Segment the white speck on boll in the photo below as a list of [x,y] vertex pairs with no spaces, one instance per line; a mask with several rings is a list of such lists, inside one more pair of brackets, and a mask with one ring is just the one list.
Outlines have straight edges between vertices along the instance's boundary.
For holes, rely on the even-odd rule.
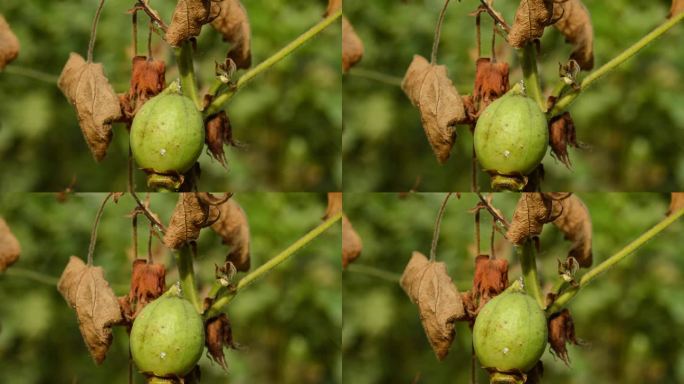
[[166,352],[161,352],[160,354],[160,358],[163,359],[165,359],[166,355],[167,356]]
[[504,347],[502,351],[505,356],[509,351],[510,351],[508,347]]
[[167,152],[166,149],[162,148],[161,150],[160,148],[160,154],[161,156],[165,156],[166,152]]

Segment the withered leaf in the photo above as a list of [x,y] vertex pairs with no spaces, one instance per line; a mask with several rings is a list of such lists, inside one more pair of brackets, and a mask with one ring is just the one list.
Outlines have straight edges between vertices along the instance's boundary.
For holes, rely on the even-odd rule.
[[326,17],[330,15],[339,9],[342,8],[342,0],[329,0],[328,3],[324,16]]
[[677,15],[682,12],[684,12],[684,0],[672,0],[672,3],[670,11],[667,18],[671,18]]
[[552,150],[552,155],[563,163],[568,168],[572,167],[568,151],[568,146],[579,148],[580,146],[577,141],[576,136],[576,130],[570,113],[566,111],[561,115],[553,117],[550,122],[548,127],[549,131],[549,144]]
[[201,30],[202,25],[210,22],[211,4],[211,0],[178,0],[172,16],[172,20],[168,27],[165,36],[166,42],[175,47],[180,46],[182,42],[199,35]]
[[552,201],[540,193],[531,192],[529,193],[522,193],[516,206],[512,221],[506,235],[507,239],[516,245],[521,245],[528,239],[540,235],[544,224],[553,221],[552,208]]
[[355,230],[346,215],[343,215],[342,220],[342,264],[344,269],[351,263],[355,261],[361,254],[363,246],[361,238]]
[[579,345],[580,343],[576,338],[573,320],[568,309],[563,309],[561,312],[554,314],[549,318],[548,325],[548,339],[552,352],[558,357],[565,362],[567,366],[570,362],[567,351],[566,344],[569,342],[575,345]]
[[18,261],[21,252],[21,248],[19,243],[7,224],[4,219],[0,218],[0,272],[4,272],[11,265]]
[[487,301],[504,291],[508,285],[508,261],[505,259],[493,259],[486,255],[479,255],[475,261],[475,270],[473,284],[473,291],[480,299],[480,306]]
[[438,359],[442,360],[446,356],[455,336],[454,322],[466,317],[462,299],[460,294],[447,272],[446,265],[442,262],[429,261],[421,252],[414,251],[411,258],[402,275],[400,282],[401,286],[410,298],[418,307],[421,321],[429,341]]
[[492,62],[490,58],[479,58],[476,63],[476,76],[473,93],[474,101],[479,104],[479,110],[482,111],[492,102],[506,93],[509,89],[509,65],[505,62]]
[[142,105],[148,100],[161,92],[166,87],[165,76],[165,62],[161,60],[149,59],[144,56],[135,56],[132,60],[132,70],[129,91],[122,97],[122,108],[127,119],[132,119]]
[[521,0],[515,15],[514,22],[508,35],[508,41],[510,45],[517,48],[521,48],[529,42],[541,38],[545,27],[551,23],[554,12],[554,0]]
[[220,315],[207,320],[205,326],[205,344],[209,353],[209,357],[220,365],[225,371],[227,368],[227,364],[225,360],[225,356],[223,351],[224,347],[236,349],[237,347],[233,341],[232,328],[229,320],[226,314],[222,313]]
[[327,219],[333,216],[342,211],[343,203],[343,198],[342,192],[328,192],[327,197],[327,206],[325,214],[323,219]]
[[198,237],[201,229],[212,224],[210,218],[216,219],[218,213],[218,209],[213,202],[214,197],[206,193],[196,193],[188,192],[186,193],[180,193],[177,204],[175,208],[163,239],[165,245],[169,248],[178,249],[189,242],[195,241]]
[[238,271],[248,271],[250,267],[250,230],[246,214],[240,205],[233,199],[229,199],[218,207],[220,213],[217,221],[211,225],[212,229],[221,236],[224,244],[230,246],[230,253],[226,256],[226,260],[232,263]]
[[407,94],[413,105],[419,108],[422,124],[428,139],[439,162],[443,163],[449,158],[451,149],[454,144],[456,133],[454,125],[464,121],[466,117],[463,100],[447,75],[447,68],[442,65],[431,65],[423,56],[415,55],[406,73],[402,83],[402,90]]
[[683,208],[684,208],[684,192],[672,192],[671,194],[671,198],[670,205],[668,210],[667,215],[669,215]]
[[211,156],[218,161],[225,167],[226,165],[226,158],[224,150],[224,145],[240,146],[233,138],[232,127],[228,115],[223,109],[221,111],[208,117],[205,122],[205,142]]
[[592,263],[592,221],[588,210],[586,206],[579,197],[573,194],[555,202],[553,210],[553,216],[557,216],[552,223],[564,233],[566,239],[572,242],[571,248],[568,254],[568,258],[572,257],[579,263],[580,267],[588,268]]
[[134,302],[138,305],[137,312],[148,303],[154,300],[163,294],[165,287],[165,266],[162,264],[149,263],[143,259],[137,259],[133,261],[131,283],[130,289],[128,297],[130,302]]
[[364,44],[347,18],[343,16],[342,19],[342,62],[343,72],[346,73],[363,58],[364,50]]
[[58,290],[76,313],[81,333],[91,355],[97,364],[101,364],[105,358],[108,349],[112,342],[112,336],[111,327],[122,321],[122,317],[119,303],[110,286],[104,277],[104,273],[101,267],[87,266],[79,257],[71,256],[68,264],[62,274],[58,283]]
[[593,28],[589,12],[581,0],[565,0],[556,3],[553,11],[554,17],[557,21],[554,25],[565,37],[567,42],[573,44],[573,51],[570,58],[575,60],[583,71],[592,69],[594,64],[593,47],[593,41],[594,37]]
[[246,10],[239,0],[221,0],[218,4],[219,9],[218,14],[211,24],[214,28],[222,34],[224,41],[231,43],[231,48],[226,57],[232,59],[238,68],[244,69],[250,67],[251,63],[251,28]]
[[0,72],[5,68],[5,66],[17,58],[19,53],[20,47],[19,41],[12,31],[9,25],[2,15],[0,15]]
[[88,63],[78,54],[72,52],[58,80],[58,85],[60,89],[75,108],[78,116],[80,127],[94,157],[98,162],[104,158],[112,136],[112,122],[121,117],[121,111],[119,99],[104,74],[103,67],[101,63]]

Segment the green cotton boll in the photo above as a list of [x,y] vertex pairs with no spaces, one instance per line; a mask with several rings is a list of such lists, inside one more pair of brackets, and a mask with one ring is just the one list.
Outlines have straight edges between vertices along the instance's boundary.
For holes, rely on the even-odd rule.
[[473,343],[476,355],[483,366],[501,372],[526,372],[533,368],[542,355],[547,345],[547,326],[545,314],[534,299],[523,292],[514,290],[504,292],[486,303],[478,315],[473,330]]
[[548,147],[549,137],[546,118],[541,110],[533,100],[523,95],[509,93],[491,103],[482,113],[477,122],[474,137],[475,150],[477,158],[484,170],[493,175],[510,176],[525,176],[532,172],[541,162]]
[[205,342],[204,325],[201,317],[190,302],[178,296],[162,296],[149,304],[140,312],[134,321],[130,336],[130,347],[133,360],[140,371],[149,374],[160,377],[180,377],[190,373],[201,357]]

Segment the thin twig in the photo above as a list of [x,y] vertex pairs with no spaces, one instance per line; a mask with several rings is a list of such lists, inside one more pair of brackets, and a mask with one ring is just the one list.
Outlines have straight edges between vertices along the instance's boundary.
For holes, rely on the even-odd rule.
[[91,235],[88,253],[87,258],[87,262],[88,266],[91,266],[93,262],[93,256],[97,235],[97,231],[99,224],[105,205],[114,193],[109,192],[105,198],[102,202],[96,215],[95,221],[93,227],[91,231]]
[[168,28],[166,24],[163,21],[155,10],[150,7],[147,0],[138,0],[138,3],[143,10],[150,18],[156,26],[160,28],[164,32],[166,32]]
[[157,230],[163,234],[165,234],[165,229],[164,225],[157,220],[154,216],[141,201],[138,197],[135,192],[131,190],[130,193],[136,201],[138,206],[151,223],[153,223]]
[[441,30],[446,11],[450,0],[446,0],[440,12],[438,21],[435,30],[434,34],[434,38],[431,55],[431,64],[437,64],[437,56],[439,43],[441,35]]
[[131,10],[132,14],[132,34],[133,52],[133,56],[137,56],[138,49],[137,34],[137,12],[140,8],[139,7],[135,7]]
[[498,222],[502,224],[505,229],[508,229],[510,225],[508,221],[502,216],[500,215],[494,207],[492,207],[490,203],[483,197],[481,193],[477,192],[477,195],[482,203],[483,203],[485,207],[489,212]]
[[430,252],[430,261],[436,261],[436,251],[441,225],[441,221],[445,211],[446,205],[452,193],[453,192],[448,192],[441,205],[435,222],[431,247]]
[[89,45],[88,44],[87,61],[88,63],[92,62],[93,53],[95,40],[96,40],[97,28],[101,12],[103,8],[105,0],[100,0],[93,22],[91,30]]
[[504,30],[507,34],[510,30],[510,27],[505,21],[501,15],[495,10],[494,10],[488,2],[484,0],[481,0],[481,2],[486,11],[492,18],[498,26]]
[[476,256],[478,256],[481,254],[480,227],[480,207],[479,205],[474,209],[476,209],[475,216],[475,232],[476,252]]
[[133,250],[134,260],[138,260],[138,228],[137,223],[138,223],[137,219],[139,212],[138,208],[133,212],[132,223],[132,238]]

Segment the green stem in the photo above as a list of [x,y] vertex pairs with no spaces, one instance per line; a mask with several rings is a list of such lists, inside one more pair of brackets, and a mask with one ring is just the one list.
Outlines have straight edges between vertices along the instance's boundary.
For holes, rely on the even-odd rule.
[[375,277],[386,281],[392,283],[398,284],[401,278],[400,274],[395,273],[371,266],[354,263],[347,265],[346,270],[350,272],[362,274]]
[[684,208],[674,212],[643,234],[620,250],[582,276],[579,282],[578,286],[570,288],[558,296],[553,303],[546,311],[548,316],[560,310],[583,288],[600,275],[611,268],[645,244],[650,240],[667,228],[677,220],[684,215]]
[[225,103],[227,103],[233,97],[235,93],[246,85],[258,75],[264,72],[277,63],[285,58],[294,51],[302,46],[329,26],[335,21],[340,18],[342,14],[341,9],[322,20],[310,29],[299,36],[280,50],[253,68],[243,74],[238,80],[235,87],[215,98],[205,111],[203,115],[208,116],[219,111]]
[[396,86],[400,87],[402,83],[402,78],[395,76],[385,74],[381,72],[360,68],[353,68],[346,74],[356,77],[364,78],[389,85]]
[[315,228],[299,239],[277,255],[241,279],[238,283],[234,290],[216,300],[205,314],[205,318],[211,318],[220,312],[224,306],[228,304],[239,291],[249,286],[255,281],[269,272],[280,264],[286,261],[298,251],[315,239],[341,219],[342,213],[340,212],[326,220]]
[[181,85],[181,89],[184,95],[190,98],[194,102],[198,109],[202,109],[201,101],[198,95],[196,79],[194,69],[192,47],[189,41],[182,42],[181,48],[176,48],[175,50]]
[[521,51],[521,62],[523,73],[524,84],[527,95],[537,102],[542,111],[547,110],[543,99],[537,66],[537,56],[534,44],[528,42]]
[[525,290],[537,301],[541,308],[544,308],[544,301],[539,282],[536,265],[535,250],[532,241],[526,241],[522,246],[516,247],[522,270]]
[[41,71],[28,68],[20,67],[12,65],[8,65],[3,71],[5,73],[17,75],[52,84],[57,84],[59,77],[52,74],[46,73]]
[[12,267],[7,269],[4,273],[4,275],[25,278],[43,284],[52,286],[56,286],[58,284],[59,278],[31,270],[17,267]]
[[684,19],[684,13],[681,13],[666,21],[621,53],[599,68],[585,77],[581,83],[579,90],[567,94],[557,101],[554,107],[549,114],[549,118],[561,113],[570,106],[579,95],[583,91],[605,75],[614,70],[621,64],[629,59]]
[[200,301],[199,302],[195,280],[195,276],[193,264],[193,256],[189,245],[184,245],[176,254],[176,260],[178,268],[183,296],[191,302],[200,313],[202,309]]

